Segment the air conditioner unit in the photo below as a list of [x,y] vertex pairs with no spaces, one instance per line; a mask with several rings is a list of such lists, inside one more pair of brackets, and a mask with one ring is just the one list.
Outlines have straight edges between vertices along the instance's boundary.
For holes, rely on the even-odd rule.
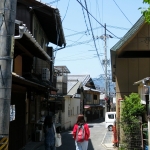
[[42,80],[47,81],[51,80],[50,79],[50,70],[47,68],[42,68]]

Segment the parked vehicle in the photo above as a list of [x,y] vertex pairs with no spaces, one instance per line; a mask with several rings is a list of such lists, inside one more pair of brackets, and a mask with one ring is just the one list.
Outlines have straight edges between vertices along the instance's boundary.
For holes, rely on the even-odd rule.
[[114,123],[114,122],[116,119],[116,112],[106,112],[105,115],[105,127],[108,128],[109,131],[112,131]]

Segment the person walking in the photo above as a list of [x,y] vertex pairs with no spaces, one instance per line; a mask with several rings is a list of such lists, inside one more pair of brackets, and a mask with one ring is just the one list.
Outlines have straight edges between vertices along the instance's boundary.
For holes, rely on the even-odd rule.
[[44,140],[45,150],[56,150],[55,145],[55,133],[53,125],[52,116],[49,115],[45,117],[44,123],[44,127],[45,139]]
[[76,124],[75,124],[73,128],[73,132],[71,133],[73,133],[73,137],[75,141],[76,150],[87,150],[88,146],[88,140],[90,136],[90,131],[87,123],[85,122],[83,114],[79,114],[81,115],[78,115]]

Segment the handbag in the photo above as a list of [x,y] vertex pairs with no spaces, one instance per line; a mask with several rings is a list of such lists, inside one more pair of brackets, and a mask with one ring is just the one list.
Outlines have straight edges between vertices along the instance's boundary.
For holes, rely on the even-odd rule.
[[61,136],[60,133],[56,133],[56,129],[54,123],[53,126],[55,134],[55,147],[60,147],[62,144]]

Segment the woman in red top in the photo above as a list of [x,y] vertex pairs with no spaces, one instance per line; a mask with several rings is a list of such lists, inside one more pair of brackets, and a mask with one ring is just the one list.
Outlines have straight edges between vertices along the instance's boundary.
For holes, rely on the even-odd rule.
[[73,137],[75,140],[76,150],[87,150],[88,146],[88,140],[90,136],[90,131],[87,123],[85,122],[84,117],[81,113],[80,115],[78,115],[77,121],[75,125],[74,124],[73,133]]

